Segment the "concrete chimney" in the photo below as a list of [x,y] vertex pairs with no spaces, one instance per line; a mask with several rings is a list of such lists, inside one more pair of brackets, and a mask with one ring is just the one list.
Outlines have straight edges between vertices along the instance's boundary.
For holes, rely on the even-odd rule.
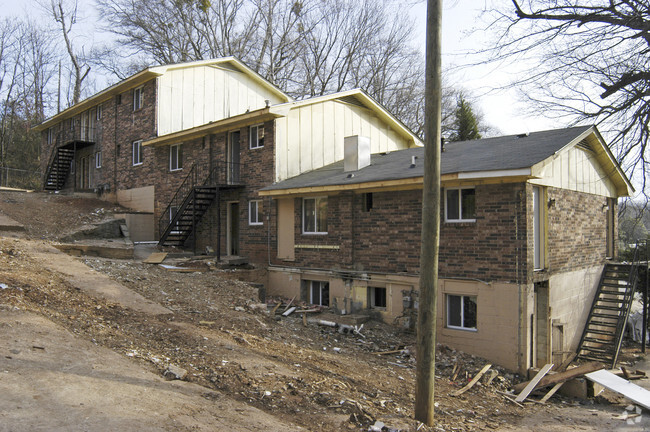
[[365,167],[370,165],[371,160],[370,153],[370,138],[356,135],[354,136],[344,137],[344,172],[357,171]]

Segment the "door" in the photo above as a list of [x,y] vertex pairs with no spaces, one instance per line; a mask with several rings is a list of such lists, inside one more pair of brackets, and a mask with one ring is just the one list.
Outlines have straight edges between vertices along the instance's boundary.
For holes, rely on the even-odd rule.
[[294,237],[295,233],[294,202],[294,198],[283,198],[277,200],[278,215],[277,220],[277,234],[278,238],[277,242],[278,246],[278,258],[291,261],[295,259],[295,241]]
[[534,257],[534,269],[538,270],[544,268],[545,261],[544,250],[545,252],[544,238],[545,234],[544,223],[544,218],[545,216],[543,203],[544,203],[543,191],[541,187],[535,186],[533,188],[533,223]]
[[535,334],[534,341],[535,351],[534,363],[535,367],[541,367],[550,361],[550,342],[551,336],[550,331],[549,286],[547,281],[534,284],[535,312]]
[[81,189],[89,189],[91,183],[90,178],[91,174],[90,169],[90,156],[86,156],[81,158],[80,159],[79,180],[79,184]]
[[230,202],[228,204],[227,223],[228,227],[227,232],[227,247],[228,255],[239,255],[239,202]]
[[229,134],[227,153],[227,184],[235,184],[239,183],[240,179],[240,131],[234,131]]

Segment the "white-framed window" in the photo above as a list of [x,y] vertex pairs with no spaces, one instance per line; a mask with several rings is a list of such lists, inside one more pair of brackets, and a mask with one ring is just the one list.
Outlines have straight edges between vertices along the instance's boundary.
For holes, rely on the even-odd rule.
[[249,148],[252,149],[262,148],[264,145],[264,127],[262,123],[258,125],[250,126],[249,131]]
[[387,289],[384,287],[374,287],[368,286],[368,304],[370,308],[374,308],[385,309],[387,305]]
[[103,106],[102,104],[98,104],[96,110],[96,120],[101,120],[103,112]]
[[137,140],[132,143],[132,162],[133,166],[140,165],[143,163],[143,157],[142,140]]
[[54,137],[55,133],[54,132],[54,127],[53,129],[52,127],[47,129],[47,144],[50,145],[54,142]]
[[477,296],[458,295],[446,294],[446,326],[450,328],[466,330],[477,330]]
[[303,234],[327,234],[327,197],[319,197],[315,198],[303,198]]
[[95,152],[95,168],[101,168],[102,166],[102,156],[101,151],[97,151],[99,152]]
[[445,188],[445,222],[475,222],[476,218],[475,187],[464,187],[462,188]]
[[249,225],[263,225],[262,200],[253,200],[249,202]]
[[143,86],[139,87],[138,87],[133,90],[133,110],[136,111],[142,108],[143,104],[143,97],[144,87]]
[[182,170],[183,166],[182,144],[175,145],[170,145],[170,171]]
[[329,297],[329,282],[321,281],[312,281],[304,281],[306,284],[309,291],[309,301],[311,304],[323,306],[329,306],[330,302]]

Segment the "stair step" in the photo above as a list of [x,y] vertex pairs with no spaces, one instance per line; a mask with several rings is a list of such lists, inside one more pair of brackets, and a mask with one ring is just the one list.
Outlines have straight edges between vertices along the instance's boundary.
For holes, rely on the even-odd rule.
[[589,346],[583,346],[582,349],[583,350],[589,351],[594,353],[603,354],[613,354],[613,352],[612,348],[604,348]]
[[619,315],[617,314],[606,314],[596,313],[592,313],[592,317],[595,317],[608,319],[617,320],[619,319]]
[[608,311],[615,311],[620,312],[624,310],[624,308],[622,307],[612,306],[596,305],[594,308],[594,310]]
[[609,332],[605,330],[601,330],[591,329],[587,331],[587,334],[596,334],[609,336],[613,337],[616,335],[612,332]]
[[591,337],[585,337],[584,340],[586,342],[598,343],[603,344],[608,344],[612,342],[613,342],[613,338],[609,339],[603,339]]

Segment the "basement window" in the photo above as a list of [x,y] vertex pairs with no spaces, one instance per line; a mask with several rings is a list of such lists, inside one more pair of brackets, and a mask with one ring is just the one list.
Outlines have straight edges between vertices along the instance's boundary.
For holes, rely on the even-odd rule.
[[253,200],[249,202],[249,225],[263,225],[262,214],[261,210],[262,210],[262,200]]
[[387,289],[384,287],[368,287],[368,297],[369,295],[368,304],[370,308],[386,309],[387,304]]
[[264,127],[262,123],[258,125],[254,125],[249,128],[249,149],[255,149],[264,147]]
[[329,282],[321,281],[303,281],[307,286],[309,290],[309,301],[311,304],[323,306],[329,306]]
[[477,331],[477,296],[453,295],[448,294],[446,297],[446,313],[446,325],[448,328]]
[[445,222],[475,222],[476,219],[475,193],[475,187],[468,187],[466,188],[447,188],[445,191]]
[[170,171],[175,171],[182,170],[183,166],[183,160],[182,147],[181,143],[176,145],[170,145]]

